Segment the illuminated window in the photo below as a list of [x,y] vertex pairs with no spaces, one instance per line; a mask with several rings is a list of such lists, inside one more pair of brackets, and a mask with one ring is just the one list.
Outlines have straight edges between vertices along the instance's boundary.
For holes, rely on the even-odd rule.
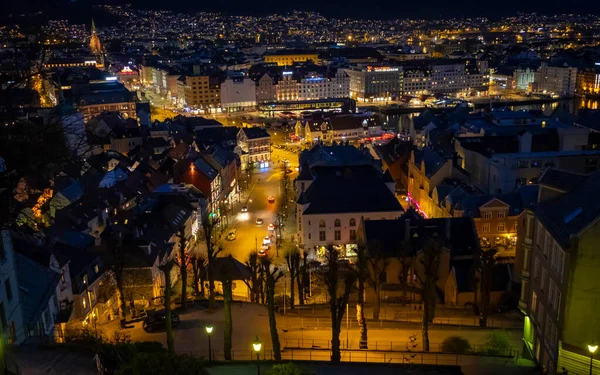
[[324,231],[320,231],[319,234],[319,240],[322,241],[326,241],[326,232]]
[[341,231],[339,230],[335,230],[334,233],[334,239],[337,241],[341,240]]
[[322,227],[326,227],[326,223],[325,220],[320,220],[319,223],[319,227],[324,228]]
[[335,219],[334,225],[335,227],[339,227],[341,226],[341,222],[340,219]]
[[356,225],[356,220],[353,218],[351,218],[349,224],[351,227],[355,227]]
[[482,228],[482,232],[485,233],[489,233],[490,231],[490,223],[483,223]]
[[505,211],[501,210],[497,212],[497,218],[500,219],[505,219]]
[[497,227],[498,231],[501,232],[505,231],[505,224],[503,223],[499,223]]
[[483,219],[486,219],[487,220],[491,219],[492,215],[490,211],[484,211],[483,214]]

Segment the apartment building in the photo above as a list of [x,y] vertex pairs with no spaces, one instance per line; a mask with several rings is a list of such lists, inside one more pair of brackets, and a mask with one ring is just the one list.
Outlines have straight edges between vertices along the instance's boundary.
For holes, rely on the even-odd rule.
[[350,87],[350,97],[360,102],[384,102],[396,100],[402,95],[403,85],[403,71],[401,66],[385,66],[359,65],[359,66],[343,69],[350,78],[349,89]]
[[541,91],[562,96],[574,96],[577,86],[577,68],[566,65],[558,65],[544,62],[541,65],[538,75],[538,90]]
[[298,86],[298,100],[311,100],[331,98],[344,98],[349,97],[350,77],[341,69],[339,69],[334,72],[328,72],[325,74],[314,72],[306,72],[308,73],[299,79]]
[[241,169],[243,170],[250,167],[267,168],[271,159],[271,145],[270,136],[265,129],[259,127],[241,128],[237,135],[237,146],[234,151],[239,155],[241,162]]
[[256,94],[257,86],[255,82],[241,73],[233,73],[225,79],[221,86],[221,104],[224,111],[229,111],[250,110],[255,109],[257,100]]
[[275,63],[279,66],[291,66],[295,63],[311,61],[316,64],[317,64],[319,60],[317,52],[301,51],[291,51],[286,50],[282,51],[278,51],[273,53],[264,53],[263,58],[264,62],[269,63]]
[[487,92],[489,81],[487,62],[470,59],[453,59],[449,60],[423,60],[408,62],[403,65],[404,74],[402,91],[404,95],[437,94],[455,94],[459,93],[468,94],[474,94]]
[[524,351],[550,374],[564,373],[583,374],[600,371],[600,361],[590,359],[587,346],[598,342],[600,335],[597,307],[600,296],[597,274],[600,265],[597,255],[597,245],[600,234],[600,200],[595,198],[600,192],[600,173],[585,175],[563,171],[550,170],[541,177],[537,206],[533,210],[533,219],[529,222],[527,242],[531,242],[530,253],[524,253],[523,272],[524,277],[520,305],[526,316],[523,331]]

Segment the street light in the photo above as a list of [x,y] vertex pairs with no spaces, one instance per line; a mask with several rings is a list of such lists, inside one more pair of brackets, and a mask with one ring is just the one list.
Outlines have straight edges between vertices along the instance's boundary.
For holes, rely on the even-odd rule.
[[593,367],[593,358],[594,354],[598,348],[598,345],[595,345],[594,341],[593,343],[588,345],[588,349],[590,353],[590,369],[589,374],[592,375]]
[[253,345],[253,348],[256,353],[257,357],[257,374],[260,375],[260,364],[258,363],[259,359],[260,351],[261,351],[262,343],[259,339],[257,335],[256,338],[252,345]]
[[208,339],[209,360],[209,362],[212,362],[212,358],[211,339],[211,334],[213,330],[213,326],[210,324],[208,324],[205,328],[207,333]]

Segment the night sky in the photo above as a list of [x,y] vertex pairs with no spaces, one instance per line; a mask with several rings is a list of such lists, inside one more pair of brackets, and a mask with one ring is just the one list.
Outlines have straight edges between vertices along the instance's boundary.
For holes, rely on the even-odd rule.
[[307,0],[303,1],[281,0],[230,0],[226,1],[218,0],[206,1],[188,0],[33,0],[23,0],[19,1],[3,2],[2,10],[12,12],[27,12],[41,8],[64,14],[75,15],[91,4],[120,4],[131,3],[136,7],[182,11],[222,11],[238,14],[258,15],[276,13],[282,13],[294,10],[310,10],[317,11],[328,17],[378,18],[382,19],[410,17],[432,19],[439,18],[485,16],[493,18],[524,12],[536,12],[546,14],[566,13],[587,14],[591,13],[600,14],[600,1],[594,0],[514,0],[492,1],[453,0],[403,1],[373,0]]

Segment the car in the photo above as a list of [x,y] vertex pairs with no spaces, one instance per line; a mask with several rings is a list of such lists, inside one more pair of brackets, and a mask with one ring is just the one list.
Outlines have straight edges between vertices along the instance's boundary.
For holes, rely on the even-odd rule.
[[293,173],[293,170],[292,169],[288,169],[287,168],[286,173],[289,174]]
[[268,230],[270,231],[274,231],[275,229],[275,225],[271,223],[271,224],[268,225]]
[[269,236],[265,236],[263,240],[263,245],[265,245],[270,246],[271,244],[271,238]]
[[264,222],[262,218],[257,218],[256,221],[256,225],[262,225]]
[[248,212],[248,206],[244,206],[241,208],[241,212]]
[[[151,332],[161,330],[165,328],[166,314],[165,310],[160,310],[149,316],[144,320],[142,325],[143,329],[147,332]],[[175,311],[171,311],[171,323],[173,328],[179,325],[180,321],[179,315]]]
[[231,229],[228,234],[226,238],[229,241],[234,241],[237,237],[237,233],[236,229]]
[[264,245],[263,245],[258,252],[259,256],[265,256],[267,253],[269,249],[269,247]]
[[275,201],[275,197],[273,196],[268,196],[268,203],[273,204]]

